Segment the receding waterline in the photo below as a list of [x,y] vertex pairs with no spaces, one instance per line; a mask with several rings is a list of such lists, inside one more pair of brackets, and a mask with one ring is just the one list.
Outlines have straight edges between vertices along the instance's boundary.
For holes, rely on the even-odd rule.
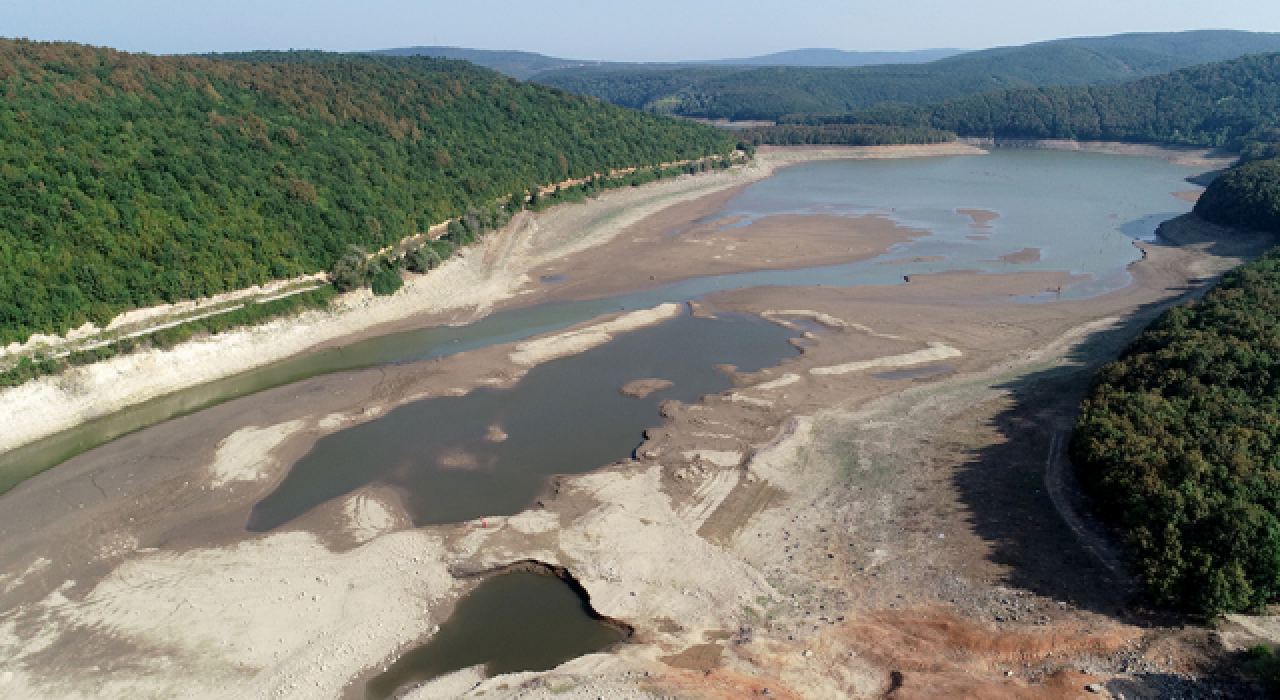
[[[935,232],[874,261],[791,271],[768,271],[700,278],[615,298],[545,304],[494,314],[465,327],[440,327],[386,335],[334,349],[298,356],[249,372],[177,392],[129,408],[0,455],[0,493],[39,472],[128,433],[246,395],[323,374],[442,356],[550,332],[611,312],[644,308],[667,302],[683,302],[712,292],[755,286],[901,284],[903,276],[965,268],[1007,273],[1009,266],[979,263],[1027,246],[1045,250],[1041,261],[1013,269],[1064,270],[1092,274],[1092,279],[1062,292],[1062,300],[1103,293],[1128,283],[1125,266],[1138,256],[1129,242],[1147,235],[1158,221],[1188,211],[1189,205],[1168,195],[1184,188],[1185,169],[1156,159],[1090,154],[998,150],[990,155],[893,161],[844,161],[796,166],[750,186],[727,204],[720,216],[755,216],[820,207],[824,213],[886,212],[899,223],[926,228]],[[982,210],[1000,214],[988,223],[988,240],[968,241],[972,220],[961,209]],[[945,261],[877,264],[900,257],[925,258],[945,255]]]

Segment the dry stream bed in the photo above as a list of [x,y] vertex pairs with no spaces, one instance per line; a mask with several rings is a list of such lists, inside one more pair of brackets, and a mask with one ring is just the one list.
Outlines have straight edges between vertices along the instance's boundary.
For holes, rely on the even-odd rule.
[[[886,189],[918,177],[920,168],[962,169],[953,192],[889,201],[860,184],[870,171],[835,162],[782,170],[770,181],[676,204],[626,226],[593,248],[524,261],[522,290],[490,305],[500,313],[539,308],[521,330],[502,326],[458,352],[423,352],[422,340],[446,346],[461,335],[430,338],[411,326],[473,319],[464,308],[402,323],[395,363],[316,376],[237,398],[121,437],[20,484],[0,499],[0,697],[385,697],[411,681],[410,697],[749,697],[1078,697],[1090,683],[1125,698],[1250,690],[1220,671],[1227,651],[1259,637],[1267,621],[1242,620],[1214,633],[1142,609],[1070,480],[1060,452],[1087,377],[1161,308],[1202,289],[1215,275],[1270,243],[1179,218],[1152,239],[1155,218],[1188,210],[1180,178],[1197,172],[1133,157],[999,153],[977,157],[886,162],[874,173]],[[1059,228],[1024,235],[1027,213],[978,193],[993,184],[1050,171],[1062,178],[1148,176],[1145,192],[1101,203],[1064,189],[1036,209],[1093,207]],[[511,260],[535,220],[515,226],[487,243],[497,259]],[[514,563],[539,573],[504,573]],[[529,649],[551,655],[529,663]]]

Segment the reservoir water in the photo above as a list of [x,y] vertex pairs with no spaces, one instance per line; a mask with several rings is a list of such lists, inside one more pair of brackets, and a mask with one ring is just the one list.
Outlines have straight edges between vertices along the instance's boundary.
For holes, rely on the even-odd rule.
[[[643,430],[660,424],[659,403],[672,398],[687,402],[730,388],[729,376],[716,365],[730,365],[748,373],[798,354],[788,339],[798,333],[748,314],[727,314],[711,319],[694,317],[686,311],[681,317],[657,325],[622,334],[603,346],[536,366],[511,389],[480,388],[460,397],[447,396],[410,402],[380,418],[322,437],[308,454],[295,463],[277,489],[254,507],[247,527],[254,532],[274,529],[320,504],[374,482],[396,487],[415,525],[451,523],[487,516],[513,515],[527,508],[548,475],[581,473],[627,458],[643,439]],[[641,399],[623,395],[618,388],[635,379],[660,378],[675,384]]]
[[483,664],[487,676],[524,671],[547,670],[576,657],[606,648],[623,640],[624,633],[601,622],[587,603],[565,583],[551,576],[532,573],[508,573],[488,579],[459,601],[454,612],[428,643],[407,653],[365,685],[365,698],[383,700],[409,684],[423,682],[454,671]]
[[[1009,149],[985,155],[893,160],[820,162],[791,167],[746,188],[710,220],[744,215],[748,221],[779,213],[847,215],[876,214],[931,232],[872,261],[791,271],[767,271],[699,278],[623,296],[575,302],[558,302],[498,313],[466,326],[429,328],[373,338],[341,348],[309,354],[140,404],[0,456],[0,491],[75,455],[143,427],[245,395],[326,373],[437,357],[557,330],[610,312],[651,307],[662,302],[683,302],[716,291],[762,285],[825,285],[900,284],[904,275],[953,270],[1011,271],[1033,269],[1065,270],[1090,274],[1092,278],[1063,292],[1064,299],[1093,295],[1121,287],[1129,280],[1125,267],[1140,256],[1130,241],[1150,238],[1159,222],[1190,210],[1190,206],[1170,193],[1191,188],[1183,179],[1196,171],[1153,158]],[[998,258],[1025,248],[1039,248],[1039,261],[1013,265]],[[899,258],[938,257],[926,262],[879,264]]]
[[[1091,275],[1088,281],[1062,292],[1061,299],[1102,294],[1128,283],[1127,266],[1141,255],[1130,242],[1150,238],[1159,222],[1190,210],[1170,193],[1190,188],[1182,179],[1194,172],[1156,159],[1055,152],[998,150],[989,155],[883,161],[836,161],[796,166],[746,188],[708,221],[737,219],[736,227],[775,214],[882,216],[928,232],[873,260],[845,265],[705,277],[611,298],[545,304],[494,314],[470,325],[396,333],[298,357],[151,401],[0,456],[0,492],[38,472],[128,432],[262,390],[326,373],[439,357],[555,331],[609,313],[695,299],[711,292],[754,286],[902,284],[904,275],[957,270],[1064,270]],[[529,506],[549,475],[584,472],[629,457],[646,429],[660,425],[659,405],[670,398],[687,402],[730,388],[730,377],[716,365],[730,364],[747,373],[796,354],[793,331],[749,315],[699,319],[686,312],[675,320],[619,335],[603,346],[537,366],[510,389],[480,388],[465,395],[429,398],[405,404],[376,419],[323,437],[252,510],[246,528],[261,532],[283,526],[314,507],[375,482],[395,488],[415,525],[457,522],[490,515],[513,514]],[[407,685],[483,663],[488,675],[546,668],[619,642],[623,633],[601,623],[579,595],[558,579],[529,573],[497,575],[460,600],[455,611],[428,643],[400,658],[364,688],[369,697],[388,698]],[[639,400],[619,393],[620,386],[642,377],[670,380],[674,385]],[[909,380],[951,370],[934,366],[881,373],[881,378]],[[1057,299],[1052,294],[1025,298],[1028,303]]]

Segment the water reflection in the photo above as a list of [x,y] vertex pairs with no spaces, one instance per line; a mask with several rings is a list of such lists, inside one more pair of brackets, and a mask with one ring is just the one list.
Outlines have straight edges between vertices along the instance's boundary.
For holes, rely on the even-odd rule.
[[[743,314],[722,314],[711,320],[686,314],[668,322],[620,335],[602,347],[535,367],[511,389],[479,388],[464,396],[424,399],[398,408],[382,417],[327,436],[294,465],[279,487],[253,508],[247,528],[261,532],[281,526],[317,505],[377,481],[398,488],[415,525],[457,522],[485,516],[516,514],[527,507],[549,475],[584,472],[629,457],[643,438],[643,430],[660,423],[659,403],[670,398],[688,402],[730,388],[729,377],[715,367],[726,363],[751,372],[798,353],[788,341],[798,332]],[[673,387],[639,399],[621,395],[619,388],[632,380],[655,377],[675,382]]]

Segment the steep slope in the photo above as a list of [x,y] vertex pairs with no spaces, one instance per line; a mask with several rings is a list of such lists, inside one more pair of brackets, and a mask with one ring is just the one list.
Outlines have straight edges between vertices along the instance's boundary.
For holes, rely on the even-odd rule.
[[0,40],[0,225],[0,343],[24,340],[34,332],[65,332],[89,319],[103,322],[122,309],[202,296],[328,268],[354,244],[377,248],[514,192],[614,168],[651,165],[729,150],[734,140],[711,128],[634,112],[538,85],[517,82],[472,64],[436,59],[303,54],[305,62],[252,63],[138,55],[85,46]]

